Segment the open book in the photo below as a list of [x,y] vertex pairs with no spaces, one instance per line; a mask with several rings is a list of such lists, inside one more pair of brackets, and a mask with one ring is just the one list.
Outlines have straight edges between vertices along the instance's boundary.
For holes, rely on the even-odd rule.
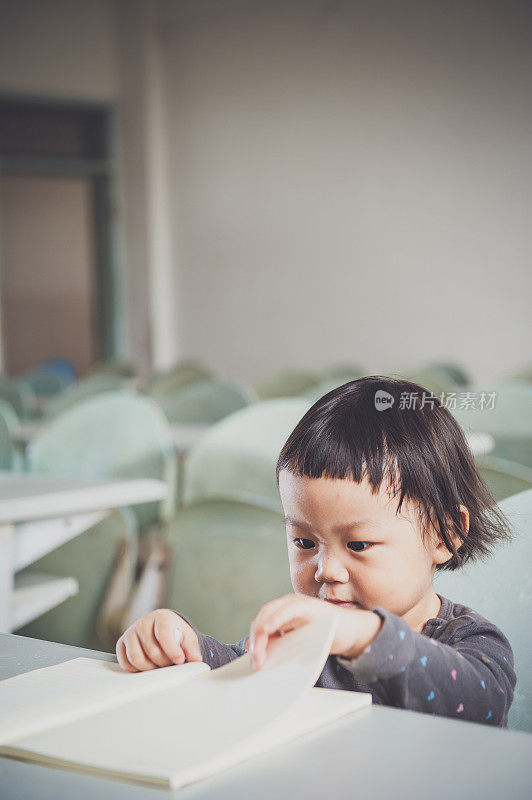
[[371,704],[369,693],[314,688],[328,656],[334,632],[332,620],[326,619],[308,624],[270,642],[265,665],[254,671],[249,653],[214,671],[206,663],[194,662],[138,673],[124,673],[116,663],[82,658],[27,673],[0,682],[0,755],[51,765],[86,770],[130,780],[177,788],[208,776]]

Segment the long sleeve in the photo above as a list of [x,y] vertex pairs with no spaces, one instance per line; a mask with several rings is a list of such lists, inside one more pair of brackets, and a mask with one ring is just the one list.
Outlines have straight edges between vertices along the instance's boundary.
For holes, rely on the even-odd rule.
[[191,621],[180,612],[176,612],[192,627],[198,637],[200,647],[202,654],[202,660],[206,663],[213,669],[220,667],[239,657],[245,653],[245,643],[247,636],[243,637],[237,644],[225,644],[208,635],[201,633]]
[[372,643],[355,660],[337,656],[338,662],[350,672],[357,681],[370,687],[372,694],[383,704],[502,727],[506,727],[508,711],[512,701],[516,678],[513,666],[513,655],[509,642],[498,628],[479,615],[466,614],[429,629],[428,635],[413,631],[403,619],[380,607],[371,609],[381,617],[383,625]]

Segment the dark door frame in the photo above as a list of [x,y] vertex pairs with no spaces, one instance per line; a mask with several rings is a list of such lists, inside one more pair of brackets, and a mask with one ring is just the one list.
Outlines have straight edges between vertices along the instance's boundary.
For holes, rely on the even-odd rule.
[[[118,358],[121,350],[122,318],[121,310],[123,293],[120,279],[119,256],[117,150],[117,112],[114,103],[73,100],[62,98],[0,93],[0,105],[13,102],[33,108],[37,106],[75,110],[95,110],[101,113],[104,120],[105,158],[91,158],[53,157],[34,155],[14,155],[0,151],[0,175],[38,175],[62,178],[88,178],[91,182],[91,200],[93,225],[92,236],[94,259],[95,303],[95,328],[97,357],[102,360]],[[0,250],[0,277],[2,267]]]

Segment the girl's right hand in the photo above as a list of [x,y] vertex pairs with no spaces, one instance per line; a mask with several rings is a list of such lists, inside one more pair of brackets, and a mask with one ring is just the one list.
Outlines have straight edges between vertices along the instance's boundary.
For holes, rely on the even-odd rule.
[[117,642],[116,653],[119,665],[126,671],[131,672],[142,671],[192,661],[202,661],[202,656],[197,635],[189,624],[174,612],[168,609],[159,609],[139,619],[127,629]]

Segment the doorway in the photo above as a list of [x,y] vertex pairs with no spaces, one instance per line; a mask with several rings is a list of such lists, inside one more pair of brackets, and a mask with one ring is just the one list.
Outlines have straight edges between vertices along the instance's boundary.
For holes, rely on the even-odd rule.
[[113,212],[112,108],[98,105],[74,105],[0,98],[0,313],[2,372],[16,378],[47,358],[66,358],[74,364],[78,374],[83,375],[98,361],[116,356],[118,319],[113,239]]

